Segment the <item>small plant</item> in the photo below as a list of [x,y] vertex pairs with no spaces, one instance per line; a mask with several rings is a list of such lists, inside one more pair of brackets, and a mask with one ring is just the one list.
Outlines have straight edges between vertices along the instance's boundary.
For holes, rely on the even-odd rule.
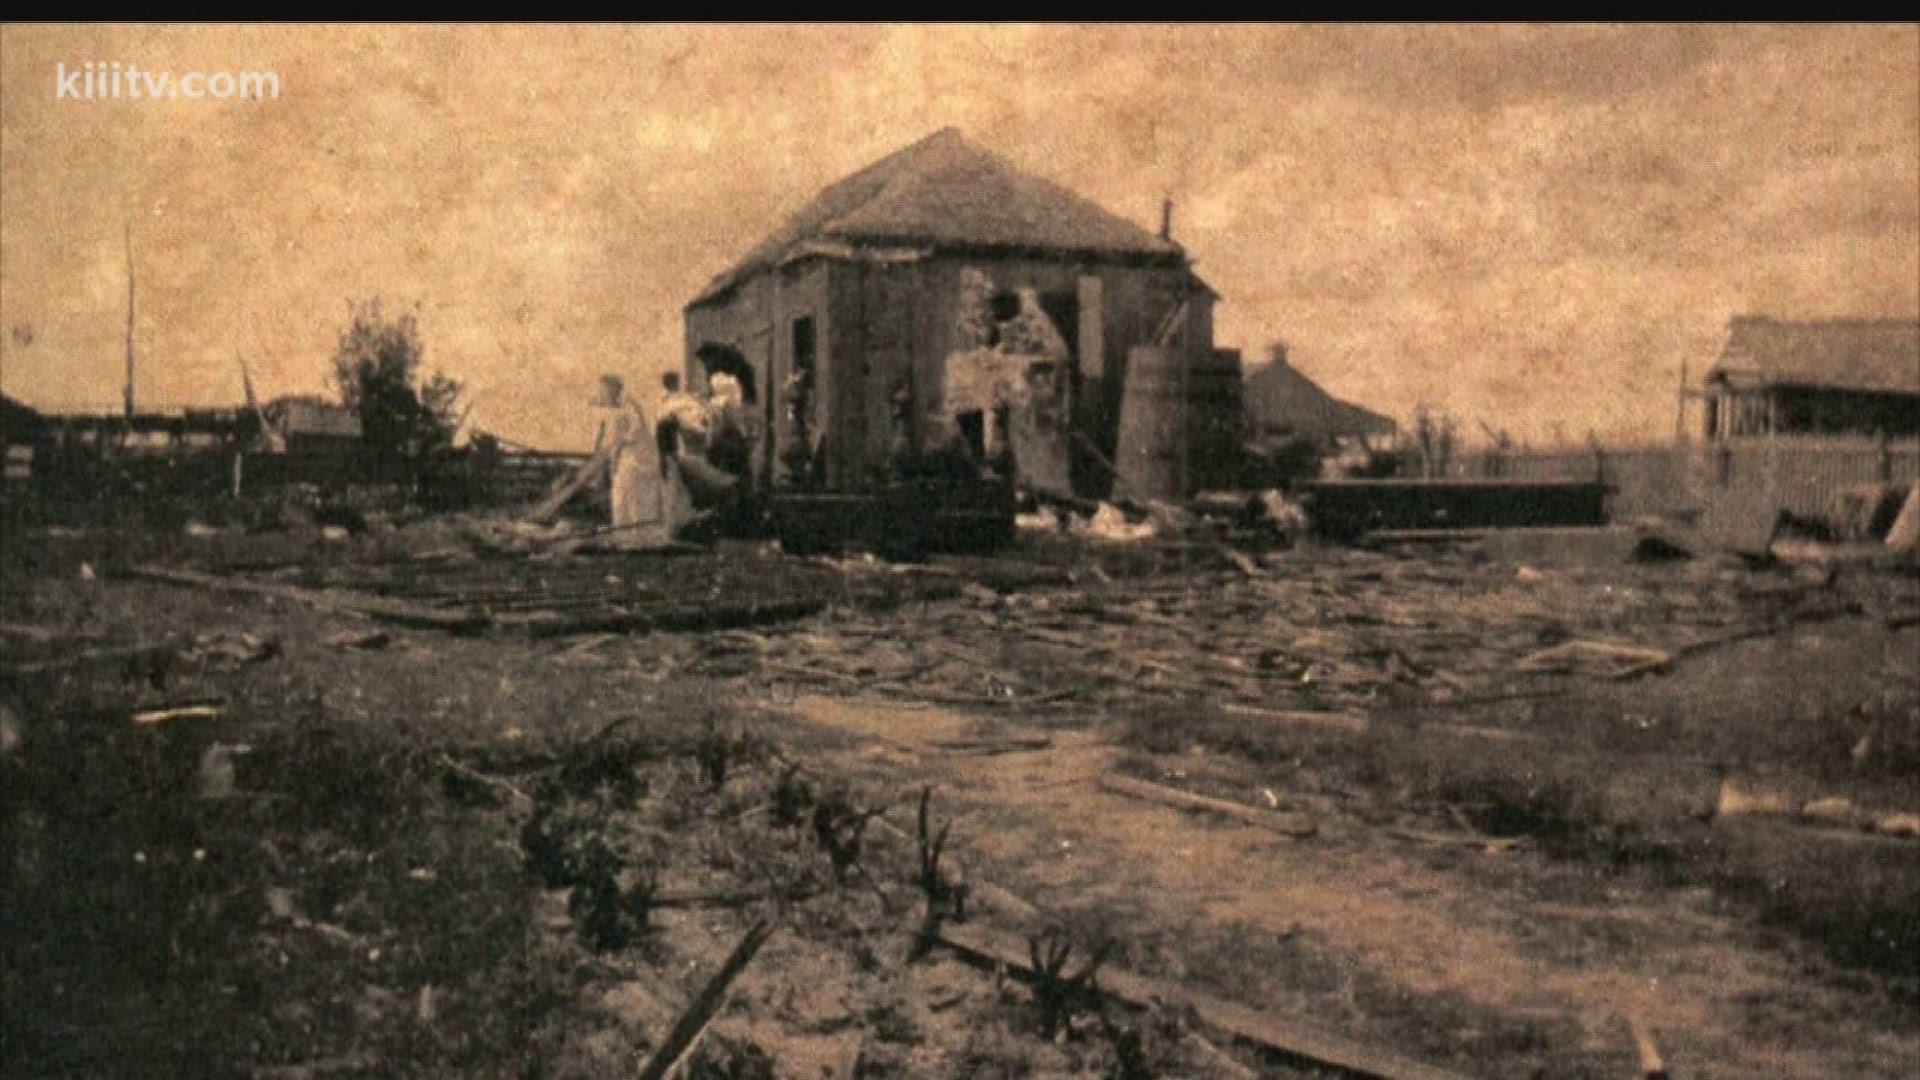
[[1074,1012],[1098,1003],[1097,973],[1116,944],[1111,939],[1101,943],[1075,975],[1066,974],[1074,952],[1072,940],[1060,930],[1051,929],[1029,939],[1030,964],[1035,976],[1033,989],[1034,1001],[1038,1009],[1040,1034],[1049,1040],[1069,1027]]
[[1120,1025],[1113,1021],[1105,1008],[1097,1010],[1101,1027],[1112,1048],[1114,1059],[1106,1074],[1109,1080],[1153,1080],[1156,1074],[1151,1066],[1146,1048],[1146,1040],[1140,1028],[1134,1025]]
[[829,858],[837,881],[843,885],[859,869],[865,830],[871,820],[883,813],[883,807],[863,809],[854,805],[849,797],[841,792],[833,792],[816,802],[813,808],[813,825],[816,841]]
[[798,827],[805,819],[806,812],[813,804],[813,793],[809,784],[800,775],[800,766],[796,763],[787,766],[776,780],[771,793],[770,817],[775,825],[784,828]]
[[910,958],[916,960],[926,955],[938,938],[940,927],[946,920],[965,921],[966,886],[950,878],[939,865],[952,824],[951,820],[942,823],[937,831],[932,828],[931,813],[932,787],[928,786],[922,790],[917,817],[918,883],[924,896],[925,916]]
[[729,775],[737,765],[748,763],[758,755],[761,748],[758,740],[750,732],[737,728],[723,729],[717,722],[708,725],[695,748],[695,756],[712,790],[717,791],[723,788]]
[[658,885],[658,858],[651,845],[623,830],[593,803],[571,803],[557,809],[543,805],[522,829],[521,845],[527,867],[547,888],[571,888],[567,906],[589,944],[600,952],[622,949],[647,930]]

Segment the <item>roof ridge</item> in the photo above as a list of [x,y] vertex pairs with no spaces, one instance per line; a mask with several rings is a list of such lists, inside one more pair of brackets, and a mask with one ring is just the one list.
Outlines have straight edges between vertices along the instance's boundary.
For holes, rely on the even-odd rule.
[[967,137],[958,127],[949,124],[827,186],[730,267],[713,278],[688,306],[719,297],[750,276],[776,264],[808,240],[829,239],[854,244],[887,242],[1038,249],[1179,259],[1185,248],[1051,178],[1032,172]]

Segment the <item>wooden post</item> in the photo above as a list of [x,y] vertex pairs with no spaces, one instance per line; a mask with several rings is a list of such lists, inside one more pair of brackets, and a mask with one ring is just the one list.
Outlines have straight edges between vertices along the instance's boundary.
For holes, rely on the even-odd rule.
[[129,219],[125,227],[125,245],[128,279],[128,290],[125,356],[124,414],[130,423],[135,412],[135,279],[131,240],[131,223]]

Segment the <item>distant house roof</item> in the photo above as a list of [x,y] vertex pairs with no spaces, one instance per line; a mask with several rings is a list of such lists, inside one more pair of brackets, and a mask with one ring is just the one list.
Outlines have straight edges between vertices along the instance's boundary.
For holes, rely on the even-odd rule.
[[294,396],[273,400],[262,409],[262,414],[280,435],[319,435],[356,439],[362,436],[361,418],[356,411],[321,398],[309,396]]
[[0,395],[0,441],[13,442],[32,442],[44,426],[44,419],[40,413],[28,406],[4,395]]
[[809,250],[833,250],[835,245],[1004,248],[1176,260],[1184,253],[1179,246],[1054,183],[1025,172],[966,139],[957,129],[947,128],[886,157],[827,188],[731,268],[714,278],[689,306],[715,299],[749,276]]
[[1395,420],[1361,406],[1334,397],[1281,357],[1246,374],[1244,381],[1244,394],[1249,421],[1256,431],[1274,434],[1290,434],[1317,440],[1344,437],[1358,438],[1392,434],[1398,429]]
[[1762,386],[1784,386],[1920,394],[1920,320],[1852,320],[1790,321],[1761,316],[1742,316],[1731,320],[1727,342],[1707,377]]

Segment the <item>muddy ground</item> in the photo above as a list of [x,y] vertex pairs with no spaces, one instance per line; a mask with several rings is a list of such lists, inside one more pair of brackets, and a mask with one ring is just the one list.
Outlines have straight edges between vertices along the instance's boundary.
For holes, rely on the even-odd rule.
[[[686,1076],[1283,1076],[1333,1073],[1222,1028],[1179,999],[1142,1007],[1075,992],[1069,981],[1098,953],[1110,984],[1145,975],[1406,1061],[1472,1076],[1621,1077],[1638,1063],[1627,1016],[1640,1016],[1677,1077],[1907,1076],[1920,1049],[1920,848],[1900,814],[1920,810],[1920,595],[1913,578],[1864,570],[1753,569],[1712,559],[1516,564],[1461,550],[1302,549],[1228,560],[1209,550],[1023,550],[1003,562],[1050,573],[949,565],[939,599],[842,606],[798,621],[704,634],[464,635],[396,627],[294,603],[123,579],[139,561],[351,579],[368,552],[340,544],[224,536],[152,550],[124,537],[10,537],[0,628],[5,651],[3,1066],[21,1076],[631,1076],[659,1055],[677,1020],[754,926],[772,927],[682,1067]],[[969,931],[1068,950],[1061,979],[986,962],[939,941]],[[1239,815],[1174,807],[1116,776],[1229,802]],[[915,814],[926,791],[932,833],[951,828],[929,885]],[[571,554],[629,579],[694,565]],[[410,544],[387,536],[376,554],[390,565]],[[447,534],[412,544],[444,561]]]

